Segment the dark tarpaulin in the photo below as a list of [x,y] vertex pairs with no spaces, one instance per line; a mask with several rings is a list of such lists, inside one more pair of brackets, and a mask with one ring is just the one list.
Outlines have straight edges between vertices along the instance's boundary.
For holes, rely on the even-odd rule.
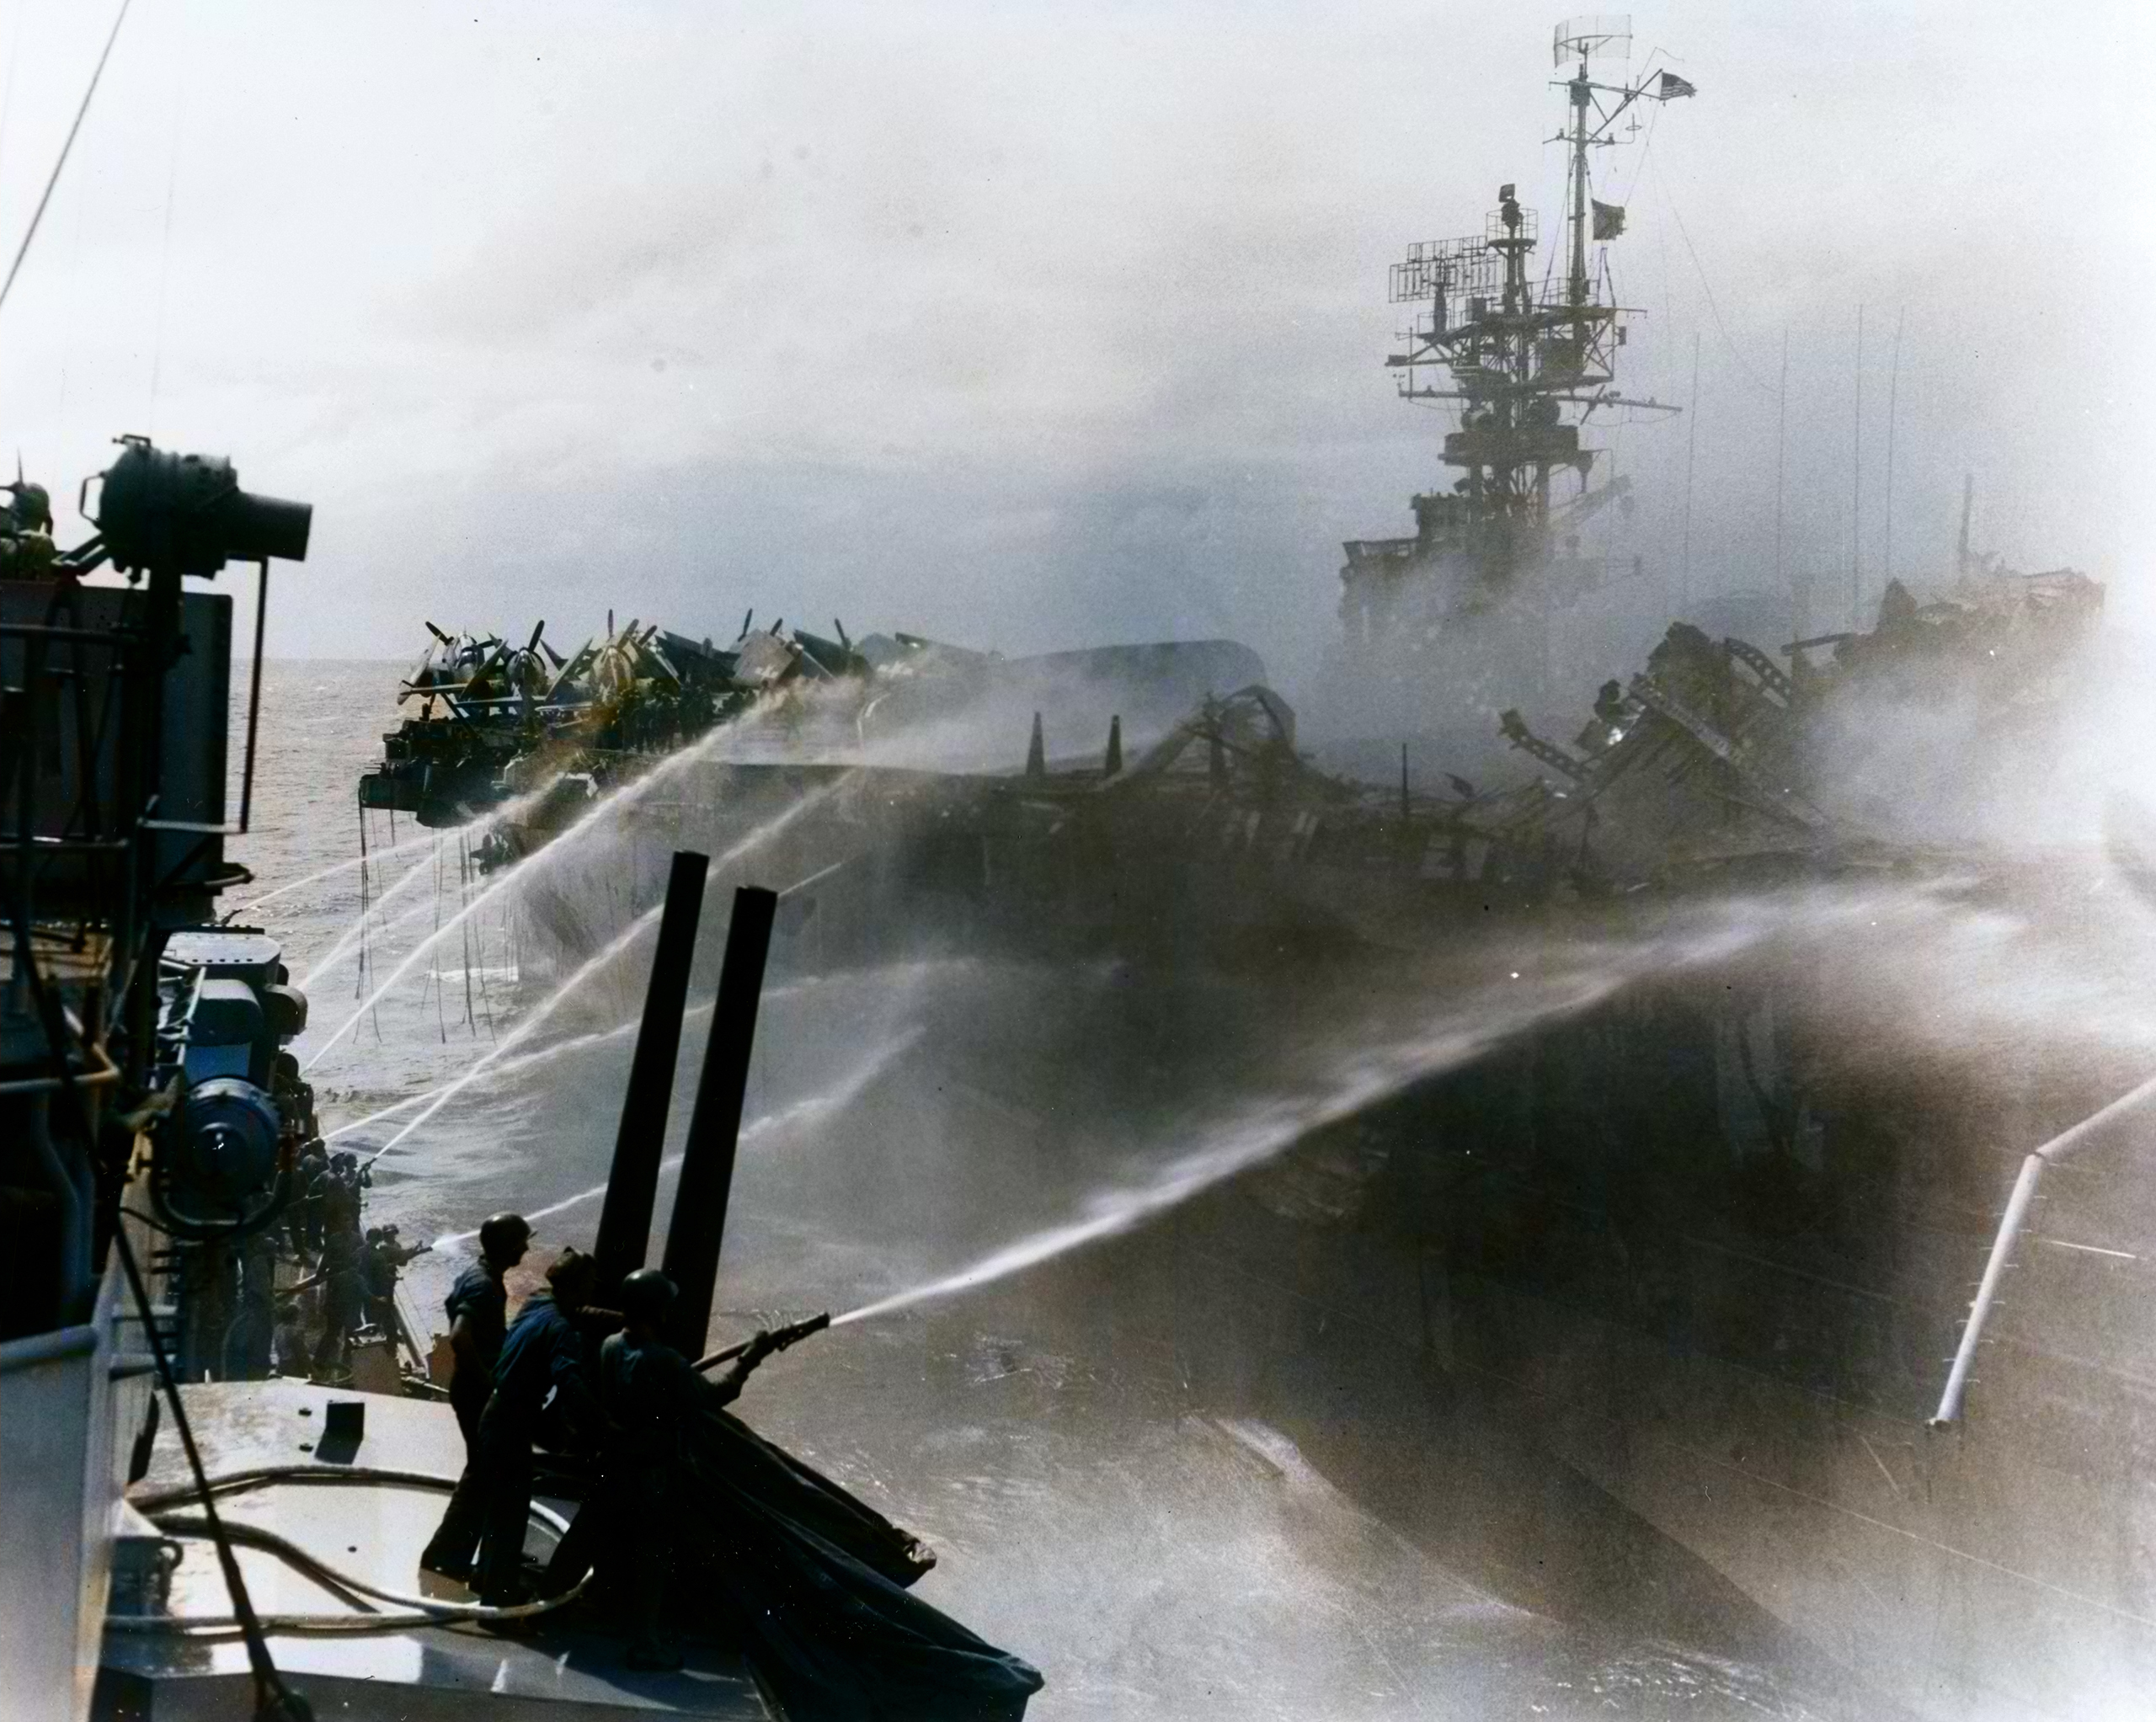
[[[840,1486],[760,1437],[726,1411],[704,1408],[684,1419],[673,1520],[678,1529],[670,1590],[677,1609],[702,1613],[703,1624],[738,1640],[792,1722],[1016,1722],[1043,1678],[1028,1663],[990,1645],[907,1590],[934,1562],[915,1539]],[[605,1511],[606,1488],[589,1506]]]
[[935,1565],[935,1557],[921,1543],[837,1484],[762,1437],[728,1411],[713,1409],[690,1420],[685,1433],[689,1465],[694,1474],[722,1476],[734,1491],[754,1499],[799,1528],[811,1533],[844,1555],[901,1588],[910,1586]]

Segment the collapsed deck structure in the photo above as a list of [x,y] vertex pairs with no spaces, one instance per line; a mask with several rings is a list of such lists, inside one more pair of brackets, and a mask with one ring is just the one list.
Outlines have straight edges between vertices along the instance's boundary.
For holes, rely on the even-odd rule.
[[960,770],[993,766],[999,730],[1031,711],[1129,715],[1135,725],[1160,727],[1201,696],[1262,678],[1264,668],[1248,649],[1225,639],[1100,648],[1014,658],[897,632],[853,640],[839,621],[830,639],[782,623],[755,631],[753,609],[728,648],[633,621],[561,658],[545,644],[543,620],[520,648],[496,634],[451,636],[428,624],[434,640],[397,696],[418,709],[383,738],[382,758],[358,782],[360,808],[414,813],[424,826],[459,828],[513,801],[518,807],[482,844],[478,858],[489,866],[530,852],[590,800],[725,727],[723,756],[734,760],[846,759]]

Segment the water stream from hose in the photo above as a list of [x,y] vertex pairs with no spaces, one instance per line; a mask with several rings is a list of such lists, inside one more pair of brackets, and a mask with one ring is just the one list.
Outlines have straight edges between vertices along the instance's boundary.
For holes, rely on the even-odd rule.
[[[367,1160],[370,1166],[404,1140],[544,1024],[562,1004],[579,992],[597,973],[617,959],[646,932],[655,929],[665,906],[663,899],[635,918],[611,941],[581,964],[460,1076],[437,1090],[430,1102]],[[834,792],[841,780],[835,780],[798,800],[750,831],[707,866],[707,878],[741,860],[788,827],[820,799]]]
[[[743,1144],[850,1105],[922,1037],[918,1027],[904,1032],[885,1042],[828,1091],[805,1097],[776,1112],[765,1114],[743,1126],[739,1138]],[[553,1218],[604,1197],[607,1186],[600,1183],[524,1214],[527,1223]],[[478,1238],[478,1229],[436,1237],[431,1247],[440,1251],[467,1244]],[[683,1156],[678,1154],[666,1157],[659,1165],[662,1174],[679,1170]]]
[[[354,919],[328,952],[297,983],[303,992],[309,989],[361,941],[371,920],[378,937],[427,913],[430,904],[418,904],[393,918],[381,920],[384,906],[418,879],[434,877],[433,868],[415,864],[393,882]],[[460,840],[467,844],[478,840],[534,808],[557,786],[561,774],[556,773],[532,789],[501,804],[483,817]],[[439,840],[439,833],[432,832],[381,853],[385,856]],[[504,875],[504,880],[518,870],[515,863]],[[360,857],[344,865],[356,865]],[[435,940],[444,929],[436,929]]]
[[224,919],[234,920],[316,882],[431,845],[436,839],[436,833],[424,830],[421,834],[392,845],[350,856],[316,870],[236,907]]
[[[427,952],[507,888],[560,865],[601,823],[652,792],[715,749],[727,736],[723,728],[673,754],[637,779],[598,798],[548,844],[520,866],[511,869],[477,893],[420,941],[307,1059],[302,1072],[311,1071],[344,1035],[420,963]],[[747,845],[760,842],[831,794],[845,779],[841,776],[803,795],[721,859],[731,859]]]
[[[1413,1032],[1375,1048],[1360,1048],[1305,1092],[1253,1102],[1225,1120],[1195,1131],[1200,1144],[1166,1161],[1148,1178],[1097,1192],[1075,1217],[1020,1238],[953,1272],[836,1315],[833,1327],[867,1320],[1002,1281],[1138,1226],[1290,1149],[1315,1131],[1354,1116],[1420,1082],[1470,1064],[1497,1048],[1591,1008],[1636,981],[1726,959],[1819,906],[1815,903],[1789,905],[1785,914],[1732,913],[1688,931],[1600,952],[1570,968],[1509,980],[1447,1000]],[[1831,918],[1864,910],[1848,906],[1828,911]]]

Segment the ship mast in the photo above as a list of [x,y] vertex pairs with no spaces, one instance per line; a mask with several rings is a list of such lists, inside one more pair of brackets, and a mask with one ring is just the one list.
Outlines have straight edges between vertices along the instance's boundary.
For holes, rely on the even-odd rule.
[[[1587,303],[1588,286],[1586,252],[1587,237],[1588,116],[1594,87],[1588,79],[1590,46],[1581,43],[1578,73],[1566,85],[1572,120],[1570,136],[1571,259],[1567,301],[1576,308]],[[1562,56],[1567,46],[1563,26],[1560,27],[1554,55]]]
[[[1569,21],[1554,32],[1554,61],[1567,103],[1566,122],[1553,141],[1566,145],[1566,217],[1570,227],[1563,280],[1537,282],[1529,273],[1538,217],[1506,183],[1479,233],[1415,244],[1390,273],[1390,301],[1412,307],[1401,349],[1386,357],[1403,399],[1458,405],[1457,427],[1444,437],[1440,460],[1457,475],[1445,488],[1413,497],[1414,537],[1348,541],[1341,612],[1357,637],[1369,640],[1380,626],[1440,631],[1449,617],[1510,602],[1525,571],[1550,569],[1553,528],[1580,524],[1625,493],[1625,479],[1589,487],[1598,450],[1582,445],[1582,429],[1598,409],[1673,413],[1677,408],[1622,393],[1614,369],[1628,313],[1606,291],[1609,278],[1588,252],[1624,232],[1625,210],[1593,198],[1588,153],[1636,136],[1638,104],[1694,94],[1692,85],[1667,70],[1629,76],[1630,19],[1595,17]],[[1552,478],[1568,470],[1579,478],[1578,493],[1552,507]],[[1582,578],[1576,568],[1556,583],[1573,590]],[[1529,602],[1549,600],[1554,588],[1546,581]]]
[[[1571,125],[1550,141],[1567,145],[1570,250],[1567,303],[1577,308],[1590,302],[1590,284],[1587,253],[1593,210],[1593,237],[1598,240],[1614,237],[1625,227],[1621,206],[1594,205],[1589,195],[1588,151],[1624,141],[1616,134],[1619,122],[1641,99],[1663,102],[1696,93],[1689,83],[1667,71],[1634,82],[1626,75],[1614,83],[1596,81],[1591,67],[1596,59],[1627,59],[1630,44],[1630,16],[1594,16],[1572,19],[1557,26],[1553,36],[1553,64],[1577,61],[1572,75],[1556,86],[1566,91]],[[1636,131],[1636,117],[1624,129],[1626,138]]]
[[1416,245],[1392,272],[1392,300],[1419,307],[1404,350],[1386,361],[1405,373],[1399,392],[1408,399],[1460,403],[1460,428],[1445,437],[1442,459],[1463,474],[1450,492],[1415,498],[1422,547],[1460,549],[1496,582],[1542,554],[1551,514],[1551,477],[1568,467],[1580,477],[1583,501],[1596,450],[1581,446],[1580,425],[1598,408],[1677,409],[1620,393],[1614,377],[1615,349],[1622,344],[1621,307],[1604,300],[1590,268],[1588,244],[1614,239],[1624,230],[1624,209],[1592,199],[1588,152],[1621,141],[1636,130],[1635,104],[1693,94],[1692,86],[1667,72],[1611,82],[1596,75],[1596,61],[1622,61],[1630,54],[1630,19],[1597,17],[1563,24],[1555,33],[1555,63],[1577,68],[1556,85],[1567,94],[1568,122],[1555,140],[1567,145],[1568,266],[1564,287],[1554,293],[1532,282],[1528,266],[1538,237],[1535,216],[1506,184],[1481,234]]

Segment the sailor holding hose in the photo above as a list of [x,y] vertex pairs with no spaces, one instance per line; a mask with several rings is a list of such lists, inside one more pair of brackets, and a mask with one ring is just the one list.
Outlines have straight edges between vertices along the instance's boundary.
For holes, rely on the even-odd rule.
[[479,1422],[493,1389],[494,1371],[507,1332],[506,1272],[522,1261],[529,1245],[531,1227],[520,1214],[502,1212],[488,1218],[479,1229],[480,1260],[460,1273],[444,1305],[451,1324],[449,1337],[454,1360],[448,1394],[467,1447],[467,1464],[440,1525],[421,1558],[423,1568],[461,1581],[468,1576],[483,1524],[483,1470],[477,1463]]
[[546,1272],[549,1287],[527,1300],[508,1333],[494,1369],[493,1392],[483,1413],[459,1494],[472,1487],[480,1505],[480,1545],[472,1584],[483,1605],[507,1607],[532,1600],[520,1567],[531,1505],[534,1443],[543,1410],[550,1409],[568,1428],[588,1440],[596,1437],[601,1421],[587,1380],[582,1337],[573,1320],[589,1296],[596,1273],[594,1258],[573,1248],[563,1250]]
[[[795,1722],[1017,1722],[1042,1678],[1024,1660],[997,1649],[909,1591],[936,1559],[918,1540],[831,1480],[756,1434],[727,1410],[762,1360],[833,1325],[825,1314],[765,1333],[692,1364],[660,1336],[677,1288],[663,1272],[636,1270],[620,1284],[622,1330],[603,1343],[594,1391],[578,1319],[597,1280],[595,1258],[569,1248],[547,1271],[550,1288],[526,1303],[503,1345],[466,1472],[423,1565],[451,1573],[478,1520],[483,1527],[473,1586],[483,1603],[499,1607],[531,1599],[520,1566],[531,1492],[534,1442],[550,1397],[568,1437],[600,1453],[600,1479],[553,1554],[544,1589],[558,1596],[596,1565],[630,1631],[629,1661],[641,1668],[679,1667],[670,1630],[677,1625],[740,1645]],[[731,1360],[735,1367],[714,1381],[702,1372]]]
[[[664,1272],[640,1269],[624,1278],[619,1295],[626,1329],[605,1341],[599,1364],[599,1399],[610,1430],[605,1487],[583,1510],[595,1518],[591,1544],[632,1629],[627,1660],[639,1668],[680,1666],[668,1629],[684,1624],[742,1645],[787,1716],[801,1722],[1017,1722],[1042,1679],[1031,1665],[987,1643],[908,1591],[935,1560],[917,1540],[833,1482],[755,1434],[727,1410],[763,1360],[831,1325],[827,1314],[767,1332],[693,1364],[660,1336],[677,1288]],[[733,1368],[707,1382],[701,1372],[731,1359]]]
[[646,1268],[630,1273],[621,1284],[618,1300],[626,1326],[603,1341],[599,1367],[600,1403],[616,1430],[608,1459],[609,1479],[621,1516],[617,1545],[626,1565],[622,1591],[632,1627],[627,1659],[632,1668],[670,1669],[681,1666],[681,1655],[669,1640],[664,1615],[675,1559],[675,1524],[686,1484],[687,1421],[699,1408],[720,1409],[737,1399],[750,1373],[779,1346],[770,1333],[759,1331],[723,1376],[707,1380],[659,1335],[678,1291],[673,1281],[659,1270]]

